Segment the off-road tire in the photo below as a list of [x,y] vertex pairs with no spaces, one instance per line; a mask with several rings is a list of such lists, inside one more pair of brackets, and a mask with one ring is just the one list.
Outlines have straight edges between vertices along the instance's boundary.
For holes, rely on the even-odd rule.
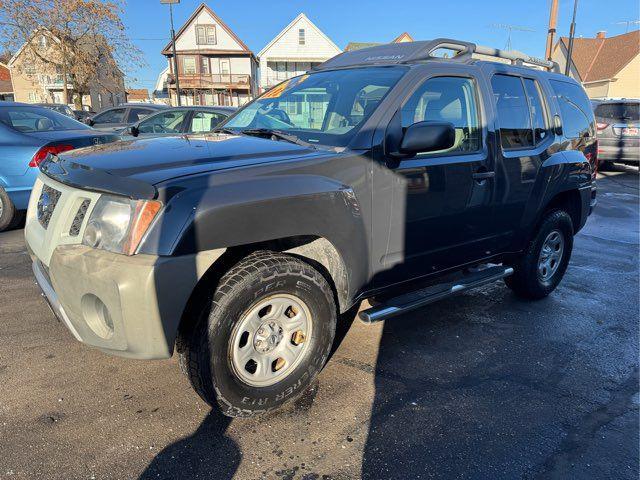
[[4,231],[12,227],[15,223],[16,218],[18,217],[16,214],[16,210],[8,195],[4,189],[0,188],[0,203],[2,206],[0,216],[0,232]]
[[[510,276],[505,278],[505,283],[518,296],[527,299],[534,300],[541,299],[549,295],[558,286],[566,271],[572,253],[574,231],[571,218],[564,210],[554,210],[545,214],[534,236],[529,243],[524,253],[511,264],[515,272]],[[564,250],[556,271],[548,280],[544,281],[539,278],[538,271],[538,262],[541,250],[548,235],[555,230],[561,232],[564,237]]]
[[[201,317],[191,334],[182,336],[179,352],[181,369],[185,369],[193,388],[203,400],[213,407],[217,405],[224,415],[235,417],[245,417],[263,413],[279,407],[303,393],[323,367],[330,353],[335,334],[337,313],[333,292],[326,280],[318,271],[298,258],[277,252],[259,251],[244,258],[222,277],[215,291],[203,307]],[[306,303],[313,320],[313,331],[306,351],[299,364],[284,378],[271,386],[255,387],[243,382],[232,368],[230,339],[235,325],[246,311],[263,299],[276,294],[295,295]]]

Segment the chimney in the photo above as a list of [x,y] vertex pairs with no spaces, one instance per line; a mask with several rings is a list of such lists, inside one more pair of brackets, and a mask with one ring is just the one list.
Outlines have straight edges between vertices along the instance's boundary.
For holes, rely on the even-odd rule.
[[599,39],[605,39],[606,37],[606,31],[598,31],[596,34],[596,38]]

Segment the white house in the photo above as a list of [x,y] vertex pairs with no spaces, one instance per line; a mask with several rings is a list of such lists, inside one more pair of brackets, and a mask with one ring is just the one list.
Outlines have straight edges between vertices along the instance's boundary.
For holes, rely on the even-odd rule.
[[260,66],[260,89],[264,91],[285,80],[304,73],[314,66],[327,60],[342,52],[304,13],[301,13],[272,40],[266,45],[258,55]]
[[[176,51],[178,62],[177,76],[180,84],[182,104],[223,105],[242,105],[250,100],[257,91],[257,61],[254,55],[244,43],[206,4],[202,2],[176,34]],[[170,73],[174,79],[172,42],[161,51],[167,58]],[[172,105],[176,105],[176,82],[169,82],[168,87]]]

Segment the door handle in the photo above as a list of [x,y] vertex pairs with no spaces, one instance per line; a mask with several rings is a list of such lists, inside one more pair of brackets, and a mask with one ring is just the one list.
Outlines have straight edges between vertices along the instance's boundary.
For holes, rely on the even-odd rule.
[[472,175],[473,179],[479,181],[480,181],[495,177],[495,172],[493,171],[480,171],[482,172],[477,172]]

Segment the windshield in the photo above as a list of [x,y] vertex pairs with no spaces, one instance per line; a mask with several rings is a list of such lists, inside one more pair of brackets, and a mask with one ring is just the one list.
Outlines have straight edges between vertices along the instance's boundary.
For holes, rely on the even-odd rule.
[[636,103],[605,103],[597,106],[595,110],[595,115],[600,118],[614,120],[625,120],[638,121],[640,117],[640,104]]
[[406,71],[405,67],[375,67],[321,72],[302,75],[286,81],[268,91],[228,120],[222,127],[237,131],[263,129],[274,130],[292,135],[307,143],[334,146],[346,146],[365,121],[373,112],[386,94],[397,82]]
[[67,116],[50,109],[41,107],[37,107],[15,106],[16,107],[0,107],[0,121],[15,130],[26,133],[53,131],[59,131],[88,129],[91,128]]

